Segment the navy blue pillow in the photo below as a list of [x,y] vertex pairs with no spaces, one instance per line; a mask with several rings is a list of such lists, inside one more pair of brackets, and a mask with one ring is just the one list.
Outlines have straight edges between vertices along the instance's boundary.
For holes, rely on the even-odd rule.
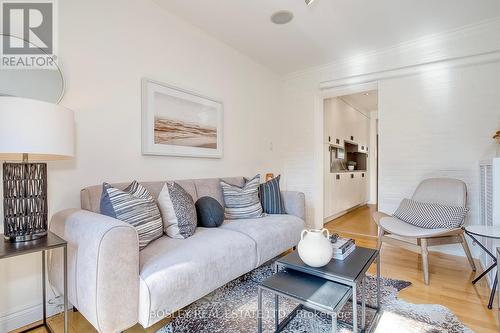
[[286,214],[282,200],[281,196],[280,185],[279,187],[280,174],[278,176],[260,185],[259,190],[259,195],[262,206],[264,213],[271,214]]
[[195,204],[197,214],[198,226],[203,227],[211,228],[220,226],[224,220],[224,209],[220,203],[215,199],[211,197],[205,196],[198,199]]

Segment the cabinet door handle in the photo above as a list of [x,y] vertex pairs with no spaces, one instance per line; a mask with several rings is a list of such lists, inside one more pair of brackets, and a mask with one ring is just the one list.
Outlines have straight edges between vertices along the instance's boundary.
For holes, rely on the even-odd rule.
[[354,137],[352,136],[350,136],[351,141],[354,141]]
[[340,175],[337,174],[336,177],[337,181],[338,180],[340,179]]
[[331,142],[331,136],[328,136],[328,142]]
[[364,150],[364,146],[361,146],[361,150]]
[[352,177],[350,178],[354,178],[354,174],[349,175]]
[[368,151],[368,145],[366,148],[366,151]]
[[340,140],[338,139],[336,139],[336,143],[339,144],[340,144]]
[[362,175],[363,178],[365,176],[363,172]]

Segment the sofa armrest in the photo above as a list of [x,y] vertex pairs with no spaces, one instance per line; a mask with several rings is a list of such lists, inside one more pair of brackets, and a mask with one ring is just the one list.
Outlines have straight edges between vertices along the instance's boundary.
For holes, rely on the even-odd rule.
[[287,214],[293,215],[298,217],[305,221],[305,197],[304,193],[296,191],[282,191],[281,194],[282,200]]
[[[139,285],[139,248],[137,232],[133,226],[119,220],[88,211],[75,209],[70,209],[59,212],[53,216],[49,227],[51,231],[68,242],[68,299],[99,332],[120,332],[134,325],[138,319]],[[59,291],[63,291],[62,274],[62,251],[53,251],[49,265],[49,280]]]

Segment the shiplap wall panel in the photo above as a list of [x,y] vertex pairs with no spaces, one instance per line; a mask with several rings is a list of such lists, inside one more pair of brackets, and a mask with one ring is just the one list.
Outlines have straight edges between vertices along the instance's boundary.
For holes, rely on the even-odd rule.
[[[382,81],[379,84],[379,124],[380,128],[379,173],[379,188],[380,210],[390,213],[394,212],[402,199],[410,197],[420,180],[431,177],[449,177],[461,179],[467,184],[469,197],[468,204],[471,210],[468,219],[470,224],[479,224],[479,161],[494,154],[495,144],[491,137],[495,130],[500,129],[500,100],[498,96],[498,79],[500,75],[500,62],[469,67],[437,70],[422,74]],[[462,254],[458,248],[453,246],[452,253]]]

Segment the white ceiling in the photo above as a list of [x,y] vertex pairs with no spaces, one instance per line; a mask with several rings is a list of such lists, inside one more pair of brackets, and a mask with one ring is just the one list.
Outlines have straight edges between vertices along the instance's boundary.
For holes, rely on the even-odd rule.
[[[310,8],[305,5],[304,0],[154,0],[169,11],[195,25],[238,50],[279,73],[288,73],[327,63],[392,46],[410,40],[500,16],[500,0],[316,0]],[[295,17],[288,25],[275,25],[270,22],[270,17],[276,10],[291,10]]]
[[367,115],[372,111],[378,111],[378,90],[372,90],[370,91],[358,93],[339,97],[345,102],[355,109]]

